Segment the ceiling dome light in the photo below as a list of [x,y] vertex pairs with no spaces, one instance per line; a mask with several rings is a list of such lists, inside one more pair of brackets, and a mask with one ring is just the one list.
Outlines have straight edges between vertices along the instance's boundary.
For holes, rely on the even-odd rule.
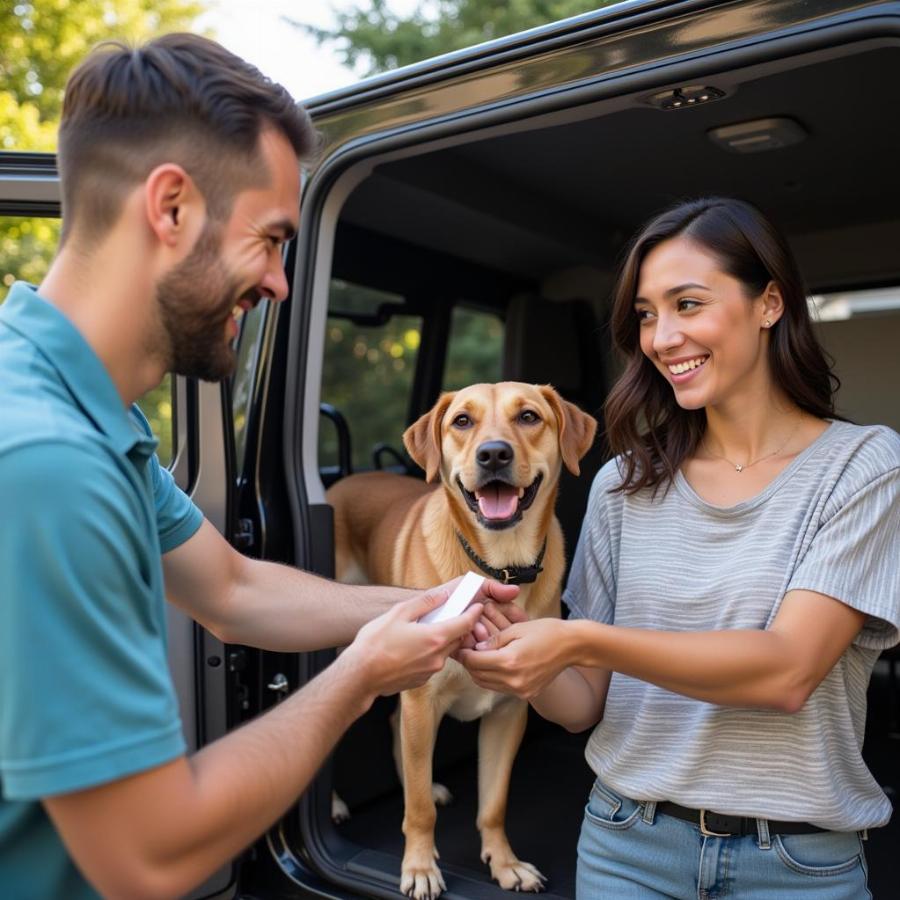
[[799,143],[807,137],[807,133],[803,126],[793,119],[785,117],[774,117],[751,120],[715,128],[707,132],[711,141],[727,151],[746,154],[778,149]]

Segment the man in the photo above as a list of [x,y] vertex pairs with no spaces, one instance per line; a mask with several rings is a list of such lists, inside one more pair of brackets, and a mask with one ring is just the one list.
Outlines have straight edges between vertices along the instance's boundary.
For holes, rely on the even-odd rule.
[[[511,600],[516,590],[489,584],[469,612],[444,624],[421,625],[416,620],[447,597],[444,589],[422,596],[397,589],[347,587],[236,554],[158,465],[148,424],[132,404],[169,371],[214,380],[231,373],[236,316],[265,297],[277,302],[287,295],[281,248],[298,227],[299,161],[315,150],[315,132],[285,90],[216,44],[196,36],[171,34],[137,50],[107,45],[80,65],[67,85],[59,143],[64,225],[59,253],[39,289],[17,283],[0,314],[0,498],[11,513],[0,536],[0,893],[16,897],[173,897],[189,891],[269,827],[303,791],[340,735],[377,697],[423,683],[473,629],[486,599]],[[350,644],[322,675],[272,711],[187,758],[166,659],[164,595],[223,640],[289,652]]]

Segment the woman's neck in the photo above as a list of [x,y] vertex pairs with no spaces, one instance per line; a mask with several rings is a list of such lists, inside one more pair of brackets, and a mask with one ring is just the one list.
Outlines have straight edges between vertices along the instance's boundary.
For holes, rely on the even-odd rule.
[[789,452],[793,437],[802,430],[805,422],[817,421],[814,417],[804,412],[784,395],[779,392],[769,396],[765,402],[744,404],[737,408],[726,409],[710,407],[706,409],[707,427],[700,446],[708,454],[747,464],[767,454],[782,451]]

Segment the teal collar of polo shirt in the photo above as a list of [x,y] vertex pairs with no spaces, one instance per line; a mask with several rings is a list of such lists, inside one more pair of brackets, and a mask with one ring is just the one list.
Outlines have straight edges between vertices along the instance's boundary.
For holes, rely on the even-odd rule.
[[51,303],[39,295],[35,286],[17,281],[11,288],[5,302],[0,307],[0,321],[36,346],[54,367],[79,406],[97,429],[108,437],[116,451],[123,454],[136,453],[149,459],[159,443],[147,430],[144,417],[137,410],[137,415],[125,407],[105,366],[72,322]]

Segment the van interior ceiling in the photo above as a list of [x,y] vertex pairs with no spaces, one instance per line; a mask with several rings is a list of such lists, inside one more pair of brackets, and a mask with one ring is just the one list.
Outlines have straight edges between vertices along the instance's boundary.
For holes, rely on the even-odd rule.
[[[406,295],[438,289],[499,310],[510,325],[519,316],[522,346],[538,347],[527,313],[541,304],[588,301],[602,372],[585,359],[579,374],[552,368],[573,365],[555,345],[534,380],[571,381],[569,396],[596,409],[603,396],[585,392],[585,383],[608,384],[613,372],[602,333],[610,286],[626,239],[652,214],[676,199],[715,194],[743,197],[757,204],[786,231],[813,294],[828,294],[900,286],[900,123],[889,89],[900,80],[900,41],[880,41],[667,85],[553,116],[552,126],[494,132],[376,164],[342,208],[335,242],[333,276]],[[533,719],[515,767],[508,818],[511,844],[548,876],[551,895],[574,896],[574,848],[591,777],[581,753],[587,735],[571,736]],[[338,750],[334,768],[336,785],[350,805],[354,817],[330,836],[330,844],[349,870],[386,886],[396,883],[402,846],[402,797],[392,765],[386,703],[353,729]],[[849,305],[847,315],[822,322],[819,330],[844,382],[839,411],[861,422],[881,421],[899,430],[900,300],[895,299],[870,307]],[[475,816],[474,727],[445,721],[438,742],[435,772],[458,797],[455,806],[438,812],[437,839],[444,871],[466,881],[465,897],[498,896],[479,860]],[[870,694],[869,763],[882,785],[900,787],[900,772],[885,743],[897,708],[888,716],[886,666],[879,664]],[[664,110],[653,105],[652,96],[684,86],[716,88],[723,96]],[[539,351],[506,346],[505,373],[526,378]],[[900,833],[896,824],[870,840],[870,856],[884,843],[885,863],[872,862],[874,895],[879,871],[891,872],[887,849]]]
[[[570,123],[490,137],[380,165],[347,200],[340,221],[411,246],[433,249],[517,278],[539,281],[561,269],[588,264],[607,271],[616,264],[624,241],[653,213],[675,199],[719,193],[749,198],[775,219],[793,240],[808,282],[815,290],[855,286],[862,272],[867,279],[894,284],[900,275],[900,260],[894,252],[900,232],[894,203],[900,188],[900,120],[888,106],[888,88],[900,62],[900,45],[884,46],[742,81],[738,73],[705,76],[703,83],[724,86],[725,96],[696,106],[663,111],[651,105],[651,92],[643,92],[615,112],[584,118],[574,112]],[[740,123],[776,119],[795,123],[803,137],[783,148],[747,141],[744,152],[724,148],[709,132]],[[339,275],[344,255],[354,253],[356,241],[342,242],[339,235],[334,273]]]

